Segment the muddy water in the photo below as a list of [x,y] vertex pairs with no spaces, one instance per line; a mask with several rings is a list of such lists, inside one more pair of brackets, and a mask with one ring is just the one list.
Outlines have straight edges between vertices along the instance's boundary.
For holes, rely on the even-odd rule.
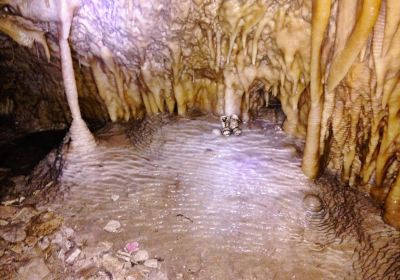
[[[275,124],[265,121],[259,121],[244,127],[243,136],[226,138],[215,134],[215,130],[219,128],[218,120],[213,118],[201,118],[194,120],[180,119],[159,123],[150,122],[130,132],[130,138],[126,137],[124,130],[116,126],[104,130],[97,136],[103,141],[95,153],[79,157],[68,156],[61,183],[72,186],[66,200],[61,204],[52,206],[64,216],[68,224],[87,240],[87,246],[93,246],[102,241],[113,241],[115,251],[121,248],[129,241],[137,241],[153,256],[164,260],[162,264],[170,279],[332,279],[354,279],[365,268],[364,253],[359,253],[361,241],[355,232],[354,225],[362,226],[357,212],[333,210],[339,204],[322,193],[321,188],[305,178],[300,169],[301,160],[298,154],[299,143],[286,135]],[[109,220],[119,220],[122,225],[121,233],[109,233],[102,230]],[[334,219],[338,216],[350,216],[349,220],[341,232],[337,232],[338,226]],[[370,205],[365,206],[372,213],[369,222],[373,224],[380,223],[377,211],[372,211]],[[376,279],[385,273],[389,262],[385,261],[386,265]],[[358,268],[354,258],[354,252],[358,252]],[[111,199],[111,195],[119,195],[117,202]]]

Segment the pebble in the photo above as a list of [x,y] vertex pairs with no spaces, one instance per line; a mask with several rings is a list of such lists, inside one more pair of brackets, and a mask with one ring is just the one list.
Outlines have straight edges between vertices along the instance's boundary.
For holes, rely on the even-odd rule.
[[107,224],[103,229],[108,232],[112,233],[116,233],[120,232],[121,225],[119,221],[113,220],[112,220],[107,223]]
[[130,254],[126,252],[124,252],[120,250],[119,250],[116,255],[118,259],[119,259],[126,262],[130,262]]
[[63,230],[63,234],[64,234],[66,238],[71,238],[73,237],[75,232],[74,231],[72,228],[64,228]]
[[5,220],[0,219],[0,226],[5,226],[9,224],[9,222]]
[[76,260],[81,253],[81,250],[78,248],[73,249],[71,252],[70,252],[65,260],[66,263],[71,264]]
[[146,260],[144,263],[144,266],[151,268],[157,268],[158,266],[158,261],[155,259],[148,259],[150,260]]
[[147,251],[143,250],[140,250],[134,254],[132,258],[132,261],[135,263],[143,262],[149,259],[149,255]]
[[4,239],[5,241],[13,243],[20,242],[26,239],[25,225],[21,224],[14,224],[12,225],[8,225],[0,228],[0,237]]
[[21,280],[41,280],[46,278],[50,273],[49,269],[48,268],[42,259],[36,258],[32,260],[29,263],[24,266],[19,268],[18,271],[18,279]]
[[118,195],[113,194],[111,197],[111,200],[114,202],[118,200],[120,196]]
[[50,243],[49,239],[47,238],[49,237],[45,237],[43,238],[38,241],[38,245],[39,249],[43,251],[47,249],[49,247]]

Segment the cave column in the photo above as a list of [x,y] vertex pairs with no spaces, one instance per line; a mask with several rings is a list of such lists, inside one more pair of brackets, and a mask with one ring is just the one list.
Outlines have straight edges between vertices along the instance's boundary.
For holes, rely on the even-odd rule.
[[84,152],[89,150],[94,147],[95,147],[96,143],[94,138],[83,119],[82,118],[79,106],[78,94],[74,72],[70,46],[68,41],[74,8],[75,8],[73,1],[62,0],[60,4],[59,17],[60,15],[59,36],[59,40],[61,61],[63,81],[66,95],[72,117],[72,123],[70,128],[70,132],[72,141],[72,147],[73,151],[80,151]]
[[321,48],[324,37],[329,21],[331,5],[331,0],[320,0],[316,1],[313,1],[312,26],[311,45],[310,90],[311,104],[308,118],[306,142],[302,166],[304,173],[311,178],[315,178],[319,171],[319,159],[320,155],[319,148],[319,143],[321,126],[322,108],[322,102],[323,90],[321,78],[321,66],[320,62],[321,58]]

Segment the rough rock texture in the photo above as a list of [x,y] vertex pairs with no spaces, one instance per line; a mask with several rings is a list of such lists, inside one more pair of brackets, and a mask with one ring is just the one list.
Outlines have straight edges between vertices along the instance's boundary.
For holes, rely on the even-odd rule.
[[[133,119],[162,112],[176,113],[184,115],[193,110],[217,114],[239,114],[245,120],[267,103],[271,95],[278,97],[286,117],[284,128],[286,132],[306,140],[303,169],[309,177],[314,178],[327,166],[341,176],[343,181],[369,192],[385,207],[385,220],[395,227],[400,228],[399,121],[399,85],[400,55],[399,2],[395,0],[370,0],[356,1],[334,0],[253,0],[249,1],[233,0],[181,0],[129,1],[77,0],[69,40],[75,55],[75,72],[83,117],[101,120],[109,118],[113,121]],[[0,30],[22,46],[37,48],[29,57],[27,50],[20,47],[16,48],[17,63],[12,63],[13,44],[1,37],[6,44],[0,54],[8,60],[1,65],[0,73],[21,73],[22,78],[11,84],[6,82],[1,83],[0,111],[2,115],[12,115],[25,121],[28,110],[39,127],[69,120],[69,114],[62,93],[60,70],[57,23],[65,21],[57,15],[67,1],[46,0],[1,0],[4,6],[0,20]],[[22,92],[28,92],[28,97],[39,91],[41,97],[36,100],[43,108],[17,101]],[[41,65],[35,71],[25,65]],[[55,99],[56,108],[50,104],[49,99]]]

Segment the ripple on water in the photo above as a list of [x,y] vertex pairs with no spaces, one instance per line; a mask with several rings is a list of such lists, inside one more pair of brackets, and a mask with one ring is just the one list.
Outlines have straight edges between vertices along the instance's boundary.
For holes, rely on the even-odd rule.
[[[90,233],[93,238],[88,243],[108,240],[121,247],[129,240],[137,240],[154,255],[164,258],[171,280],[179,273],[190,279],[343,279],[347,277],[352,269],[352,249],[347,249],[332,247],[328,244],[317,244],[306,238],[308,232],[306,215],[307,211],[319,212],[323,206],[321,199],[312,194],[314,186],[303,175],[300,168],[300,159],[293,156],[292,139],[270,125],[250,129],[244,127],[243,136],[227,138],[215,135],[212,131],[218,129],[219,121],[213,118],[203,118],[195,120],[180,119],[165,123],[155,130],[157,124],[151,123],[152,129],[140,128],[134,137],[136,145],[99,146],[96,152],[81,158],[70,157],[63,174],[63,182],[74,186],[61,210],[71,217],[66,222],[77,225],[78,232]],[[121,221],[123,231],[117,235],[106,233],[101,229],[111,218]],[[110,198],[113,193],[119,195],[120,199],[114,203]],[[140,139],[141,131],[150,138]]]

